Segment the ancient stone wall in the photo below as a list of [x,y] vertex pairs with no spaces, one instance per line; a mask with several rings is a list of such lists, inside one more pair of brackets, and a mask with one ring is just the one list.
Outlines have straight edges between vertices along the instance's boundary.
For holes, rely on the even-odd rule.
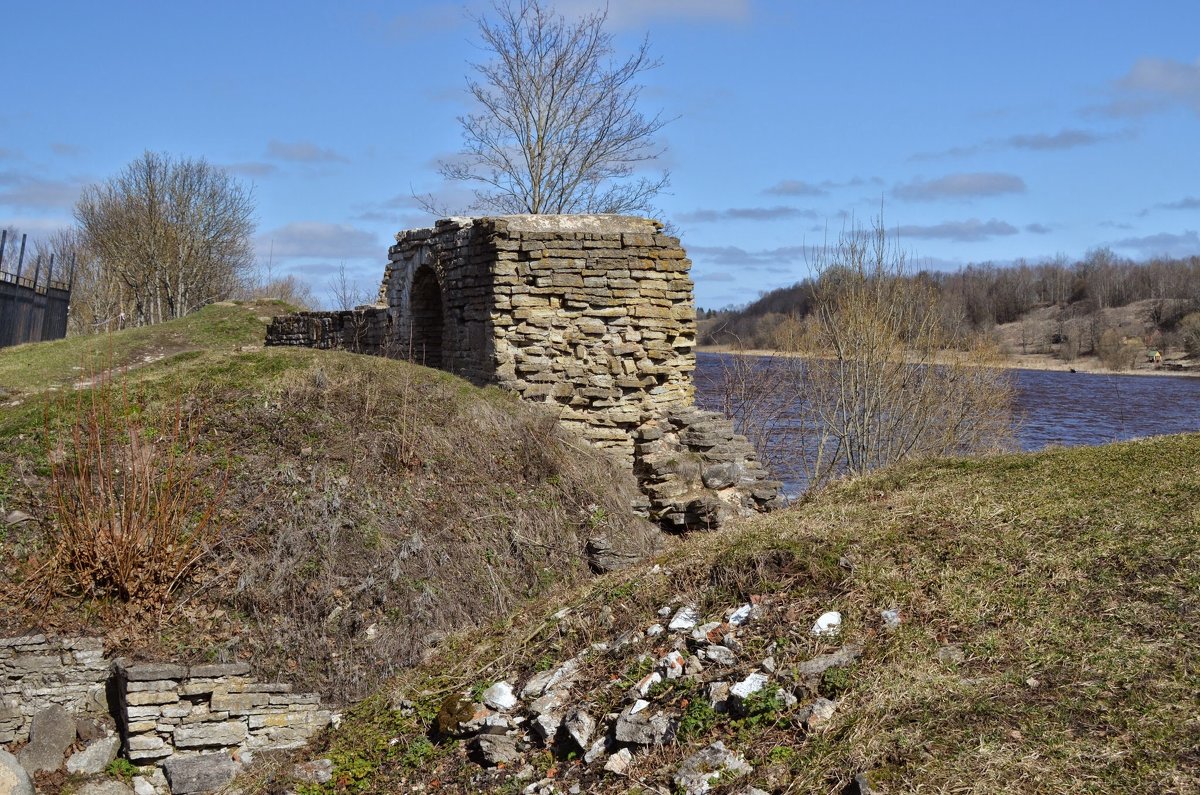
[[121,724],[129,759],[141,764],[177,755],[186,757],[218,751],[251,750],[277,750],[299,747],[332,720],[330,711],[321,707],[318,693],[294,694],[286,683],[262,683],[250,676],[248,663],[194,665],[154,664],[117,664],[115,672]]
[[[634,217],[599,215],[535,215],[444,219],[431,228],[401,232],[392,248],[376,306],[351,313],[307,313],[274,319],[266,344],[330,347],[397,356],[452,372],[479,384],[496,384],[553,411],[563,424],[594,445],[606,449],[658,491],[679,491],[667,499],[648,493],[651,518],[745,513],[773,503],[774,496],[759,498],[771,488],[748,443],[727,425],[719,454],[737,462],[738,478],[717,495],[730,511],[699,511],[676,498],[695,490],[692,484],[680,491],[678,474],[656,471],[653,457],[640,456],[638,445],[644,427],[671,415],[686,418],[693,409],[696,329],[690,263],[677,238],[662,234],[659,222]],[[707,417],[707,426],[726,421]]]
[[[255,752],[298,748],[335,718],[316,693],[294,693],[287,683],[263,683],[253,678],[246,663],[193,665],[135,664],[106,657],[100,638],[47,638],[42,634],[0,639],[0,745],[28,741],[17,758],[29,774],[66,768],[70,773],[99,774],[122,747],[126,758],[142,768],[142,776],[159,793],[190,793],[214,790],[231,779]],[[71,747],[85,746],[68,758]]]
[[0,744],[27,740],[33,717],[53,705],[58,705],[75,714],[101,714],[107,712],[105,685],[110,675],[110,661],[104,657],[102,642],[96,638],[72,638],[54,639],[39,634],[0,639]]

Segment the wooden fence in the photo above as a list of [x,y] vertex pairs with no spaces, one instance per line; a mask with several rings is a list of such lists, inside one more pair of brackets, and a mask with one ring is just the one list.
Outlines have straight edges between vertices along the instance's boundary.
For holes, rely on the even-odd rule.
[[44,268],[40,257],[35,261],[32,268],[27,269],[24,260],[26,239],[23,234],[15,271],[8,271],[3,259],[7,241],[7,230],[0,231],[0,348],[24,343],[60,339],[66,337],[71,288],[69,271],[67,281],[56,279],[54,258],[52,254]]

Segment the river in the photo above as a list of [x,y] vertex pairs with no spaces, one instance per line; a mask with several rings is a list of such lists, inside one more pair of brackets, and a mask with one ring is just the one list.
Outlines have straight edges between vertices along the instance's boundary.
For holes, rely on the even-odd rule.
[[[1148,436],[1200,431],[1200,378],[1189,376],[1102,375],[1053,371],[1011,370],[1015,394],[1015,407],[1019,422],[1017,438],[1023,451],[1036,451],[1051,445],[1074,446],[1099,444]],[[697,356],[697,404],[707,408],[716,408],[720,400],[713,392],[722,368],[722,358],[731,354],[700,352]],[[783,473],[789,491],[794,493],[801,485]]]

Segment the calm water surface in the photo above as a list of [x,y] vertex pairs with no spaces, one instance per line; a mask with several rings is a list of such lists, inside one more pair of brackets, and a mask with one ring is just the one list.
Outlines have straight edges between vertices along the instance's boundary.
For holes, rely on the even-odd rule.
[[[1200,376],[1168,376],[1102,375],[1049,371],[1011,370],[1016,393],[1016,407],[1021,417],[1019,441],[1025,451],[1039,450],[1049,445],[1077,446],[1099,444],[1148,436],[1200,431]],[[719,402],[713,386],[719,380],[724,354],[697,353],[697,402],[703,406],[714,409]]]

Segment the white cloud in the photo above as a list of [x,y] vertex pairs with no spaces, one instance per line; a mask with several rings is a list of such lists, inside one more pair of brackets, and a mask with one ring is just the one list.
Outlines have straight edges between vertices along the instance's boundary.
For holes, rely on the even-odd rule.
[[1181,257],[1200,255],[1200,235],[1194,230],[1187,230],[1181,233],[1162,233],[1122,239],[1109,244],[1112,248],[1130,250],[1144,257],[1160,256]]
[[745,268],[772,269],[783,263],[797,263],[807,261],[812,249],[804,246],[788,246],[769,249],[747,250],[737,246],[688,246],[688,254],[693,260],[705,266],[712,265],[737,266]]
[[803,180],[785,179],[768,188],[764,192],[769,194],[791,196],[822,196],[829,193],[824,187],[807,182]]
[[1024,192],[1026,188],[1024,181],[1016,175],[1000,173],[956,173],[932,180],[915,179],[907,183],[897,185],[892,192],[896,198],[915,201],[929,201],[943,199],[968,198],[982,197]]
[[995,219],[984,221],[972,218],[964,221],[948,221],[933,225],[909,225],[899,227],[898,232],[901,237],[909,237],[923,239],[944,239],[960,242],[977,242],[998,236],[1007,236],[1017,234],[1019,230],[1009,223]]
[[819,217],[816,212],[788,206],[731,208],[722,210],[702,209],[680,214],[678,219],[683,222],[693,222],[702,223],[726,220],[738,220],[769,221],[796,217],[813,218]]
[[277,258],[294,257],[343,259],[364,258],[385,258],[387,246],[373,233],[345,224],[338,224],[316,221],[301,221],[290,223],[258,237],[257,247],[260,258],[265,258],[269,253]]
[[15,171],[0,172],[0,205],[25,209],[39,209],[62,210],[71,208],[79,197],[83,184],[83,180],[62,180],[46,179]]
[[347,158],[334,150],[329,148],[323,148],[309,141],[286,142],[273,139],[268,143],[267,156],[271,158],[285,161],[315,163],[320,162],[348,162]]
[[1193,63],[1161,58],[1148,57],[1140,59],[1133,65],[1128,73],[1112,83],[1113,99],[1104,105],[1089,109],[1090,113],[1113,117],[1137,116],[1165,109],[1177,105],[1182,105],[1200,116],[1200,59]]

